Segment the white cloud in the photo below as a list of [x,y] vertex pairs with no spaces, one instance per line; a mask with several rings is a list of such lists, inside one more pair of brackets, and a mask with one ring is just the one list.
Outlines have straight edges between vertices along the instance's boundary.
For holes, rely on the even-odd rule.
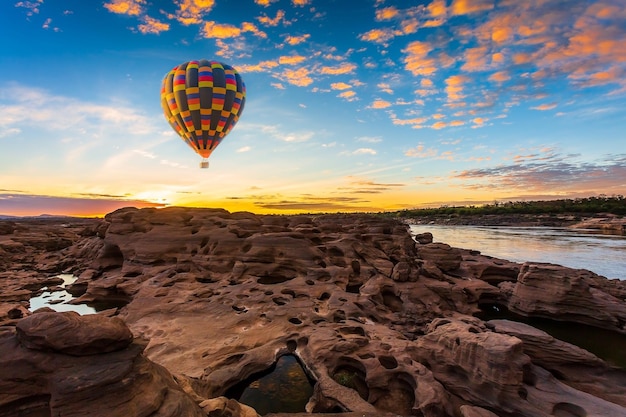
[[240,131],[243,130],[254,132],[255,136],[260,132],[277,140],[294,143],[307,141],[314,137],[315,132],[311,131],[302,131],[298,132],[288,131],[283,131],[281,125],[269,125],[247,124],[246,123],[245,128],[242,124]]
[[377,151],[373,149],[369,148],[360,148],[352,152],[353,155],[376,155],[377,153]]
[[380,137],[379,136],[375,137],[364,136],[362,137],[357,138],[357,141],[361,142],[374,143],[378,143],[382,142],[383,139]]
[[119,104],[101,104],[88,102],[65,96],[53,95],[43,90],[11,84],[0,89],[0,129],[20,129],[21,123],[29,127],[36,126],[47,130],[77,132],[77,129],[94,134],[108,129],[126,135],[138,135],[156,133],[154,120],[140,113],[131,107]]
[[138,154],[147,158],[154,159],[157,157],[156,155],[150,152],[145,151],[140,149],[136,149],[132,151]]
[[21,132],[21,129],[17,128],[8,128],[0,131],[0,138],[6,137],[18,134]]
[[149,117],[137,109],[123,102],[118,102],[112,99],[104,104],[51,93],[45,90],[9,83],[0,86],[0,132],[5,135],[9,134],[20,140],[27,140],[35,150],[31,157],[46,160],[55,159],[74,164],[88,164],[91,169],[95,168],[94,163],[103,167],[113,166],[118,167],[132,159],[140,157],[155,159],[159,157],[148,152],[163,143],[175,140],[176,135],[171,132],[165,133],[168,124],[160,113]]
[[241,153],[250,151],[252,148],[249,146],[244,146],[236,150],[236,152]]

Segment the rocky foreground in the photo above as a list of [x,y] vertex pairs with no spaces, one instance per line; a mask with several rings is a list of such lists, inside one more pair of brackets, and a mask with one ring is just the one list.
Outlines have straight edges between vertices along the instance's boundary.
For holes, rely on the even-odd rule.
[[[306,411],[322,413],[346,412],[341,416],[394,415],[474,417],[541,416],[626,416],[626,370],[610,365],[589,352],[555,338],[529,325],[505,320],[483,321],[475,316],[482,307],[495,305],[526,317],[542,317],[596,326],[626,335],[626,283],[551,264],[514,263],[436,242],[427,233],[412,239],[406,224],[364,215],[264,216],[210,209],[169,208],[159,209],[125,209],[114,212],[99,220],[0,221],[0,416],[257,416],[255,410],[225,396],[230,388],[252,375],[271,367],[281,355],[295,354],[316,384]],[[31,314],[28,299],[62,282],[56,275],[63,272],[79,276],[70,289],[80,303],[94,303],[105,310],[91,317],[42,309]]]

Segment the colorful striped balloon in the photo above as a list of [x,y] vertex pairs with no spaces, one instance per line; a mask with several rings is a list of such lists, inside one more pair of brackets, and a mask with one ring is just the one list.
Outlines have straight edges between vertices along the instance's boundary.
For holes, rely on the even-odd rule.
[[163,79],[161,91],[161,104],[166,118],[172,127],[189,146],[204,159],[200,166],[207,169],[208,165],[207,158],[236,124],[243,110],[246,97],[246,90],[245,85],[239,73],[231,66],[215,61],[201,60],[186,62],[172,69]]

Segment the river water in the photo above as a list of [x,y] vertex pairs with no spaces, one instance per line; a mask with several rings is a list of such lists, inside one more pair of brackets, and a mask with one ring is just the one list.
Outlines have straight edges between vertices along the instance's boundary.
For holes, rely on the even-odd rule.
[[454,247],[478,250],[482,254],[521,263],[526,261],[551,263],[578,269],[586,269],[605,277],[626,280],[626,236],[593,233],[578,229],[535,227],[503,227],[424,225],[410,225],[411,233],[416,234],[428,232],[432,233],[434,242],[442,242]]

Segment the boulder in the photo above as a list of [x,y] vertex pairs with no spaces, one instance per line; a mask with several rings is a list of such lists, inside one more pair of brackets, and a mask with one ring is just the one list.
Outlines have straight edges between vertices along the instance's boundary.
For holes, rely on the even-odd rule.
[[[65,345],[56,343],[40,343],[45,331],[41,328],[36,331],[37,335],[18,336],[16,331],[6,329],[0,333],[0,369],[0,416],[88,416],[116,417],[156,415],[166,417],[184,416],[201,417],[207,416],[178,386],[167,370],[146,359],[142,354],[145,344],[125,341],[126,347],[98,349],[89,348],[93,354],[76,356],[73,350],[76,344],[72,342],[72,354],[64,353]],[[96,319],[88,323],[89,330],[82,332],[80,328],[83,321],[73,320],[72,327],[77,334],[93,334],[99,327],[105,335],[111,332],[110,324]],[[49,331],[51,335],[59,323],[67,323],[67,317],[60,313],[41,313],[33,315],[42,326],[47,322],[53,326]],[[26,318],[17,323],[19,327],[31,329],[32,319]],[[35,350],[25,346],[23,340],[37,341]],[[31,322],[28,326],[20,324],[25,320]],[[54,315],[64,316],[60,320],[54,319]],[[61,324],[60,329],[64,332],[66,324]],[[117,328],[119,320],[115,320]]]
[[438,268],[445,272],[455,271],[461,266],[462,260],[461,251],[457,248],[452,248],[451,246],[444,243],[432,243],[424,245],[418,245],[417,250],[418,259],[432,260]]
[[43,312],[34,314],[19,321],[16,327],[17,337],[21,345],[29,349],[48,350],[78,356],[91,355],[111,352],[125,348],[133,341],[133,336],[130,330],[122,320],[116,317],[106,317],[98,315],[88,315],[82,316],[75,312]]
[[558,265],[526,262],[521,267],[518,279],[513,289],[507,306],[511,312],[530,317],[542,317],[562,321],[576,322],[604,328],[626,334],[626,303],[612,295],[596,284],[597,275],[587,270],[566,268]]

